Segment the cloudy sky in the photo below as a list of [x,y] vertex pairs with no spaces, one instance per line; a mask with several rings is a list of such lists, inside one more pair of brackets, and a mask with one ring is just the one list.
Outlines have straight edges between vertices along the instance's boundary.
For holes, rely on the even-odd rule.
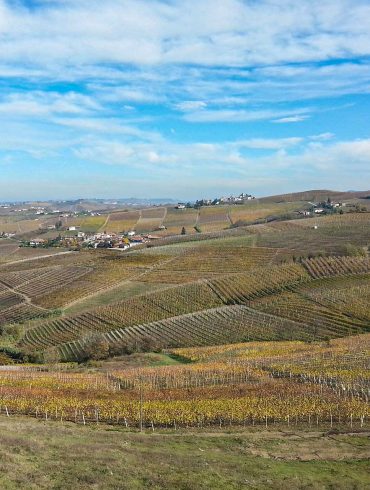
[[367,189],[370,183],[370,0],[0,0],[0,200],[44,198],[111,197],[168,197],[188,199],[245,191],[259,196],[312,188]]

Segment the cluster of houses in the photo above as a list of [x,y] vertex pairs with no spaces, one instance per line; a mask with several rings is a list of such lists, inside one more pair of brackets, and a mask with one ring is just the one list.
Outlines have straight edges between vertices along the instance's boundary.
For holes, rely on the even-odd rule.
[[16,234],[15,232],[0,232],[0,238],[13,238]]
[[[50,239],[36,238],[29,241],[20,242],[22,247],[38,247],[42,248],[47,247],[54,246],[70,248],[84,248],[125,250],[138,245],[160,239],[162,237],[151,234],[138,234],[134,231],[130,231],[126,233],[89,233],[78,231],[77,233],[64,236],[60,236],[54,239]],[[70,227],[71,231],[74,231],[76,227]]]
[[255,197],[249,194],[241,193],[240,195],[236,196],[231,195],[227,197],[224,197],[212,199],[206,199],[196,200],[195,204],[187,203],[179,203],[174,207],[177,209],[193,208],[198,208],[204,206],[212,206],[226,204],[242,204],[247,201],[255,199]]
[[126,233],[98,233],[90,234],[82,232],[78,232],[77,237],[81,241],[83,245],[92,248],[102,248],[119,249],[124,250],[141,244],[150,242],[161,238],[160,236],[149,234],[138,234],[133,230]]
[[310,216],[324,214],[329,214],[334,213],[346,206],[346,203],[342,202],[333,202],[329,197],[328,200],[323,202],[315,203],[309,203],[311,206],[310,210],[304,210],[298,213],[304,216]]

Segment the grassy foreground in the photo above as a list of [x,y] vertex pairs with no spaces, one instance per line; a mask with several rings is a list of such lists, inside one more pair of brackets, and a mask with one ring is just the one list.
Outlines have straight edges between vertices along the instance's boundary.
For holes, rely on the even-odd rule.
[[144,488],[161,489],[236,489],[240,488],[263,489],[361,489],[370,488],[370,478],[368,474],[369,434],[365,432],[352,434],[305,431],[251,430],[174,432],[136,433],[119,428],[104,426],[78,426],[68,423],[53,423],[20,417],[8,418],[0,416],[0,488],[4,490],[17,489],[140,489]]

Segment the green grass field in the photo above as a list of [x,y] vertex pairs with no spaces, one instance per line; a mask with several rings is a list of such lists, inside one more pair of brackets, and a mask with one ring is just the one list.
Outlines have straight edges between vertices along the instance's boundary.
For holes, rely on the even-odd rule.
[[368,472],[368,441],[366,432],[351,434],[331,433],[327,431],[308,432],[297,430],[287,431],[276,429],[269,431],[262,430],[198,431],[170,431],[137,433],[114,427],[98,426],[79,427],[69,423],[58,424],[19,418],[0,417],[0,485],[3,490],[26,489],[30,490],[51,489],[57,490],[114,489],[178,489],[182,490],[235,489],[245,488],[258,489],[315,489],[362,490],[370,486],[370,478]]

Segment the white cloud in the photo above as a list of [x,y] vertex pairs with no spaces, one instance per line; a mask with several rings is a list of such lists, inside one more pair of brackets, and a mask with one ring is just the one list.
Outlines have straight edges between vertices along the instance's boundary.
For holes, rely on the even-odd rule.
[[[370,139],[366,139],[350,141],[328,142],[324,140],[314,142],[298,137],[274,139],[251,139],[231,141],[220,143],[175,143],[164,140],[160,143],[151,143],[147,142],[139,143],[132,142],[125,144],[115,141],[87,141],[76,147],[75,152],[81,158],[110,165],[114,164],[123,165],[134,168],[145,168],[149,169],[154,166],[170,169],[178,174],[179,178],[186,168],[196,173],[204,171],[216,174],[223,171],[226,165],[230,171],[257,177],[265,174],[279,176],[280,172],[289,172],[293,178],[301,172],[334,172],[333,176],[334,180],[345,174],[357,171],[370,173]],[[264,150],[260,155],[256,153],[250,153],[249,150]],[[294,148],[293,154],[289,151]]]
[[[312,109],[306,108],[303,108],[294,110],[295,116],[285,116],[291,111],[273,110],[272,109],[258,110],[230,109],[218,110],[206,110],[191,112],[184,115],[184,120],[192,122],[201,122],[205,123],[216,122],[246,122],[268,120],[282,116],[286,117],[300,117],[296,115],[297,112],[306,113]],[[301,117],[308,118],[303,113]]]
[[263,0],[259,2],[196,0],[166,2],[157,0],[124,0],[87,1],[83,0],[53,2],[31,10],[21,7],[21,3],[8,4],[5,0],[0,1],[0,61],[7,62],[49,66],[55,64],[76,65],[102,63],[133,63],[141,65],[163,63],[198,63],[204,65],[218,65],[275,64],[281,62],[313,61],[323,59],[365,56],[370,54],[370,6],[366,0],[328,0],[323,3],[317,0],[285,1]]
[[91,118],[73,117],[75,118],[55,117],[50,121],[57,125],[68,127],[68,128],[81,130],[80,135],[98,133],[101,135],[119,134],[123,136],[132,137],[136,140],[155,141],[161,141],[162,137],[159,132],[151,131],[145,131],[131,124],[125,124],[121,119],[113,117],[109,118],[99,118],[97,117]]
[[292,116],[289,116],[273,120],[272,122],[277,123],[289,123],[300,122],[305,120],[310,116],[306,115],[296,115]]
[[315,135],[310,136],[310,139],[316,141],[327,141],[333,139],[335,136],[335,134],[330,132],[324,132],[326,133],[322,133]]
[[[103,191],[112,196],[118,191],[118,195],[168,195],[187,198],[199,197],[199,189],[216,195],[228,189],[232,191],[238,190],[242,187],[261,195],[287,190],[292,191],[299,188],[324,187],[343,189],[350,188],[364,188],[370,177],[370,139],[333,142],[329,140],[314,141],[297,137],[274,139],[250,139],[217,143],[174,143],[169,141],[153,142],[121,141],[121,138],[109,139],[91,137],[80,140],[64,142],[64,151],[69,151],[63,158],[74,158],[78,163],[77,168],[83,163],[91,165],[94,170],[90,179],[87,166],[85,175],[88,181],[72,188],[69,183],[74,180],[74,169],[69,170],[67,183],[59,186],[59,197],[71,196],[72,189],[79,194],[99,195]],[[4,144],[3,138],[0,142],[0,161],[8,161],[8,167],[16,165],[16,153],[1,154]],[[54,159],[58,161],[60,149],[55,141],[48,151],[54,152]],[[95,183],[98,165],[105,165],[105,170],[99,173],[98,187]],[[33,158],[41,158],[38,154],[39,147],[35,145],[30,153]],[[120,166],[120,172],[110,170],[112,166]],[[204,179],[205,174],[207,178],[206,186]],[[104,187],[104,182],[111,184]]]
[[183,112],[193,111],[203,109],[207,107],[207,104],[203,101],[184,101],[175,105],[175,108]]
[[87,114],[99,109],[99,104],[91,98],[74,92],[70,92],[63,94],[52,92],[47,92],[35,91],[33,92],[16,92],[8,94],[0,98],[0,115],[4,114],[10,117],[19,116],[30,117],[41,116],[45,117],[54,114],[65,114],[74,115]]
[[233,144],[240,148],[244,147],[246,148],[255,149],[276,150],[295,146],[303,142],[305,139],[298,137],[293,137],[289,138],[284,138],[270,139],[262,138],[256,139],[251,139],[243,141],[237,141]]

